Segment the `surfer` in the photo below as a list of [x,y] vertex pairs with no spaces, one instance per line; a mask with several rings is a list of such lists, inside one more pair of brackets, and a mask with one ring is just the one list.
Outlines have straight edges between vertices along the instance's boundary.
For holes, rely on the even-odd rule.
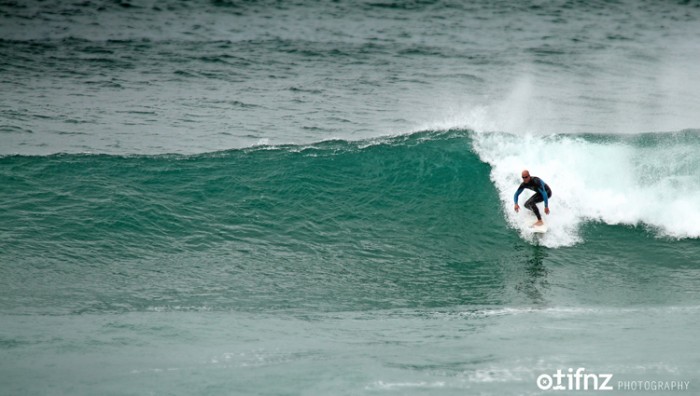
[[540,226],[544,225],[538,208],[536,204],[543,201],[545,205],[545,212],[548,216],[550,212],[548,205],[548,199],[552,196],[552,192],[549,186],[542,180],[538,177],[535,176],[531,177],[528,170],[522,170],[522,177],[523,181],[520,185],[514,196],[515,207],[514,208],[517,213],[520,208],[518,204],[518,198],[519,196],[525,188],[535,191],[535,194],[530,197],[526,202],[524,206],[528,209],[534,212],[538,220],[533,226]]

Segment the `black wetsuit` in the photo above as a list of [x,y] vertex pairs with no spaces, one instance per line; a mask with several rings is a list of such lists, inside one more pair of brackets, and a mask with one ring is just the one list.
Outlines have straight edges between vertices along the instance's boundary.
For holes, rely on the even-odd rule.
[[534,212],[538,220],[541,220],[541,216],[536,204],[544,201],[546,207],[548,207],[548,199],[552,196],[552,192],[549,186],[543,181],[540,178],[532,176],[528,182],[522,182],[515,194],[514,197],[515,204],[517,204],[519,195],[526,188],[536,192],[535,194],[527,200],[524,206],[528,209]]

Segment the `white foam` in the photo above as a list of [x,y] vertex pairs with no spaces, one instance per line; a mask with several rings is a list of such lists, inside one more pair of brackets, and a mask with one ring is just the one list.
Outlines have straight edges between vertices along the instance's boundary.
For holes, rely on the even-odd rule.
[[528,233],[523,216],[532,216],[521,206],[531,193],[527,190],[520,196],[521,214],[516,214],[513,209],[513,195],[520,182],[520,172],[527,168],[532,175],[541,177],[553,189],[553,197],[550,202],[551,216],[543,216],[549,227],[548,233],[541,237],[541,243],[548,247],[569,246],[581,241],[579,230],[582,224],[592,221],[615,225],[648,226],[659,236],[678,238],[700,238],[700,171],[696,145],[689,146],[670,138],[661,145],[645,147],[621,140],[610,142],[597,142],[574,136],[520,136],[504,133],[476,132],[473,141],[474,149],[483,161],[492,165],[491,178],[499,192],[504,212],[508,221],[524,238],[533,239]]
[[447,384],[443,381],[425,382],[427,381],[411,382],[385,382],[380,380],[374,382],[374,383],[365,387],[365,390],[392,390],[412,388],[442,388]]
[[621,315],[635,315],[652,313],[657,314],[666,314],[673,312],[690,315],[695,314],[700,310],[700,306],[696,305],[690,306],[669,306],[651,307],[647,306],[631,307],[577,306],[530,307],[526,306],[520,307],[511,307],[474,309],[453,311],[437,311],[428,313],[430,318],[438,320],[466,320],[483,319],[529,315],[545,316],[549,318],[568,318],[584,316],[611,316],[618,317]]
[[270,139],[268,138],[261,138],[252,146],[266,146],[270,145]]

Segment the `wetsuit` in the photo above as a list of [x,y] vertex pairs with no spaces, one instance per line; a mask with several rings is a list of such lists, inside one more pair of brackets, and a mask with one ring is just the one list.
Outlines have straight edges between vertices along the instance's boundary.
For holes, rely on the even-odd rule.
[[525,188],[535,191],[535,194],[527,200],[524,206],[528,209],[534,212],[538,220],[541,220],[541,216],[536,204],[544,201],[545,207],[548,207],[548,199],[552,196],[552,192],[549,186],[541,179],[533,176],[528,182],[522,182],[514,196],[515,205],[518,203],[518,197]]

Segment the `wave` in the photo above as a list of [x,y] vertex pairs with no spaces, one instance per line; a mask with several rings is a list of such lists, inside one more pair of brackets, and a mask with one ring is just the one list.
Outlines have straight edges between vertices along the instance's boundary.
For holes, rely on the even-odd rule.
[[2,197],[8,216],[0,227],[15,252],[38,250],[53,253],[63,244],[79,243],[90,247],[90,254],[125,252],[142,255],[158,249],[177,252],[210,248],[222,244],[235,244],[239,250],[254,250],[256,246],[272,246],[281,251],[312,251],[331,246],[373,252],[379,256],[390,255],[408,243],[417,251],[435,246],[432,238],[414,239],[417,234],[432,236],[442,246],[470,232],[474,224],[492,223],[498,217],[497,196],[488,178],[488,166],[477,159],[470,149],[467,131],[443,133],[422,133],[399,137],[352,142],[328,141],[306,146],[265,146],[196,155],[118,156],[109,155],[65,154],[46,156],[8,156],[0,158]]
[[[671,135],[518,137],[508,134],[453,130],[440,132],[431,131],[357,141],[333,140],[307,145],[261,146],[195,155],[115,155],[69,154],[0,157],[0,200],[3,204],[0,232],[0,277],[3,281],[2,312],[64,314],[170,310],[335,312],[419,307],[426,315],[475,318],[528,313],[533,306],[548,315],[567,315],[556,307],[609,305],[611,301],[650,306],[691,304],[697,288],[693,275],[698,250],[696,208],[687,208],[682,221],[652,213],[670,208],[680,211],[685,200],[697,200],[698,188],[694,151],[699,135],[691,131]],[[542,239],[530,235],[514,214],[511,201],[522,166],[550,182],[554,192],[549,232]],[[648,279],[653,279],[661,294],[648,294]],[[665,202],[650,199],[665,195]]]
[[[355,141],[333,140],[308,145],[264,146],[194,155],[123,156],[80,154],[0,157],[0,197],[7,213],[0,230],[9,249],[6,253],[21,256],[27,251],[70,256],[70,248],[80,246],[92,255],[149,255],[155,248],[175,253],[233,245],[240,252],[253,252],[262,245],[279,253],[349,251],[379,260],[408,254],[425,255],[457,250],[477,259],[483,252],[519,239],[553,248],[585,242],[581,230],[587,222],[641,227],[659,238],[686,239],[700,237],[700,159],[700,136],[697,131],[627,136],[579,135],[519,136],[503,133],[479,133],[468,130],[426,131],[406,135]],[[549,183],[554,191],[548,233],[538,239],[522,224],[527,213],[514,214],[512,197],[524,167]]]

